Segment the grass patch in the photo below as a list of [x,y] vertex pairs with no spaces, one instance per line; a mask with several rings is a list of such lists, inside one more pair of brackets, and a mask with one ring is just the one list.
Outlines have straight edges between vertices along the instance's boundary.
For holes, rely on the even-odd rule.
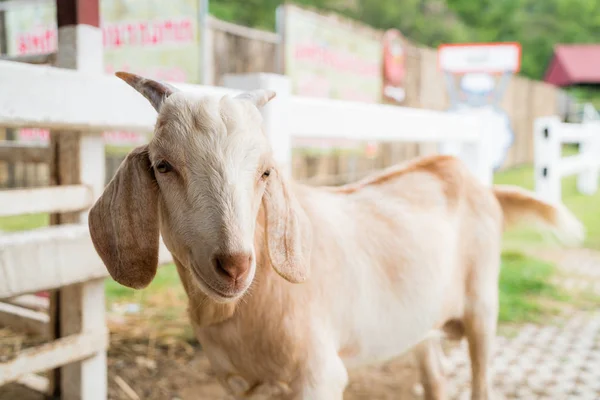
[[557,313],[560,309],[559,303],[569,301],[570,297],[567,293],[551,281],[557,274],[555,268],[552,264],[533,258],[517,252],[504,252],[502,256],[502,266],[500,275],[499,294],[500,307],[499,316],[499,322],[507,323],[538,322],[544,318]]
[[111,278],[107,279],[105,287],[107,300],[108,300],[109,304],[117,302],[125,302],[142,298],[142,300],[148,300],[148,294],[152,295],[153,294],[168,291],[173,288],[181,288],[181,294],[184,295],[176,268],[174,264],[170,264],[158,268],[156,276],[149,286],[142,290],[131,289],[121,285]]
[[109,324],[112,332],[130,338],[147,338],[151,336],[157,337],[159,342],[179,341],[181,338],[185,341],[193,341],[194,336],[187,312],[188,303],[186,295],[177,273],[176,266],[171,264],[159,267],[155,278],[147,288],[140,290],[130,289],[119,284],[110,278],[106,279],[105,284],[106,300],[109,312],[111,316]]
[[0,231],[12,232],[33,229],[48,226],[49,222],[49,214],[41,213],[39,214],[35,214],[15,216],[5,217],[0,217]]

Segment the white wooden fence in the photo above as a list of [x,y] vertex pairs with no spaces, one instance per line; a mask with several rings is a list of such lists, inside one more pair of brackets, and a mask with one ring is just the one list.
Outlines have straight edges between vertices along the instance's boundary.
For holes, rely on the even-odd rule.
[[[0,385],[19,380],[32,381],[42,390],[49,385],[31,374],[71,364],[62,372],[63,398],[106,399],[106,352],[108,334],[105,322],[103,281],[107,272],[92,245],[87,225],[87,211],[104,188],[104,145],[100,133],[108,130],[151,131],[155,122],[155,112],[145,99],[116,77],[86,73],[79,71],[0,61],[0,126],[16,128],[27,127],[51,128],[53,133],[80,131],[84,133],[80,140],[80,184],[25,190],[0,191],[0,216],[43,212],[81,212],[78,224],[62,225],[22,232],[0,235],[0,297],[6,307],[0,309],[0,321],[35,332],[42,332],[49,319],[42,313],[32,313],[25,304],[29,293],[60,288],[64,293],[60,304],[61,322],[70,334],[33,349],[23,351],[17,358],[0,364]],[[291,137],[326,138],[339,137],[365,140],[427,142],[453,142],[461,144],[461,154],[472,171],[486,184],[490,184],[492,175],[488,130],[491,122],[480,118],[469,118],[436,111],[298,97],[292,96],[289,79],[268,73],[240,76],[227,76],[224,83],[230,88],[174,84],[179,88],[202,95],[234,95],[245,89],[266,88],[277,91],[277,97],[263,109],[265,130],[272,144],[277,161],[289,174],[291,162]],[[171,261],[169,252],[161,245],[160,264]]]
[[[534,158],[535,170],[535,192],[543,199],[553,202],[561,202],[562,194],[561,178],[577,174],[577,188],[579,192],[588,195],[594,194],[598,189],[598,184],[600,168],[600,120],[595,120],[591,118],[584,118],[582,123],[564,123],[556,116],[539,118],[535,122],[534,132],[535,138],[535,154]],[[579,144],[579,151],[577,155],[562,157],[563,144]]]

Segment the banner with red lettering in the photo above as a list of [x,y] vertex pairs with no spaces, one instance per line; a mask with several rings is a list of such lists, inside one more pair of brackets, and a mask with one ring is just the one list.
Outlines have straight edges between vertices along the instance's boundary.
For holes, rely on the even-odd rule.
[[291,79],[294,93],[299,95],[315,97],[325,97],[353,101],[380,103],[382,96],[382,33],[368,26],[346,19],[334,14],[321,14],[287,4],[279,8],[279,30],[283,37],[284,50],[282,54],[283,72]]
[[[382,32],[365,25],[332,13],[325,14],[315,12],[290,4],[286,4],[278,7],[278,31],[283,38],[283,50],[280,54],[282,66],[282,72],[291,79],[293,94],[310,97],[319,97],[379,104],[382,100],[382,59],[383,51]],[[322,153],[330,153],[334,148],[345,153],[359,153],[370,157],[377,152],[378,147],[376,143],[347,140],[342,141],[326,139],[312,140],[295,138],[293,142],[295,148]]]
[[[103,34],[105,71],[111,74],[119,70],[137,73],[151,78],[176,82],[199,83],[201,78],[201,53],[198,21],[199,15],[198,0],[101,0],[101,27]],[[8,55],[44,54],[56,51],[57,35],[55,1],[54,2],[15,5],[13,9],[6,12],[6,30]],[[108,144],[119,145],[137,145],[147,141],[145,135],[128,132],[106,132],[104,136]],[[48,132],[40,129],[24,129],[19,132],[19,140],[44,142],[48,140]]]

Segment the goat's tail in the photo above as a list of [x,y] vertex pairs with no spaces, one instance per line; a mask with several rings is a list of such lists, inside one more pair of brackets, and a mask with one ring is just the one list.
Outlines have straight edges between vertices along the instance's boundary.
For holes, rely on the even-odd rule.
[[535,194],[516,186],[502,185],[494,185],[493,191],[502,208],[504,215],[505,226],[528,223],[550,230],[562,243],[569,245],[576,245],[581,243],[585,237],[585,229],[582,223],[562,204],[551,204],[536,198]]

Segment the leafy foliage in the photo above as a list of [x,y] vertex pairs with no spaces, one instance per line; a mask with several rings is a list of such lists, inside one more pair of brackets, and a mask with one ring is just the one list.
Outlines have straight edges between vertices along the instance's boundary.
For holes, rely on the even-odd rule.
[[[442,43],[465,42],[514,41],[521,42],[523,49],[522,74],[530,78],[541,79],[552,56],[554,45],[561,43],[591,43],[600,41],[600,1],[596,0],[404,0],[296,0],[295,3],[337,12],[380,29],[397,28],[413,41],[425,45],[435,47]],[[275,10],[282,0],[211,0],[210,11],[217,17],[249,26],[272,30],[275,26]]]

